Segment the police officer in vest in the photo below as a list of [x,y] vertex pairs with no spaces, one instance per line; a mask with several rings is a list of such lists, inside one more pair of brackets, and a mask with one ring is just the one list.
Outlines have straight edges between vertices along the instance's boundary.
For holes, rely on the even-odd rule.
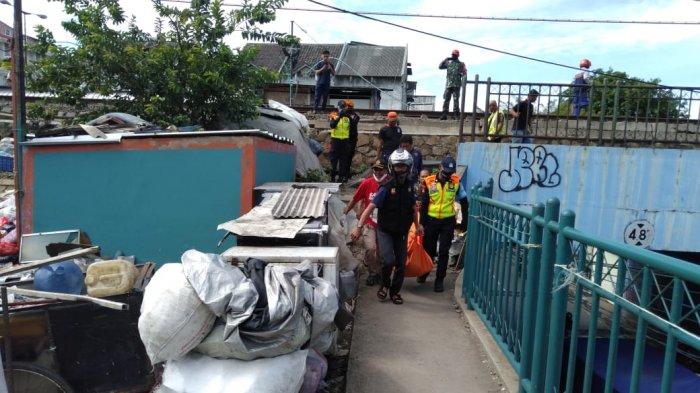
[[329,115],[331,131],[331,142],[329,156],[331,167],[331,182],[335,182],[339,175],[338,181],[342,183],[348,180],[349,172],[349,168],[345,168],[349,163],[348,157],[350,154],[350,126],[351,120],[350,116],[346,111],[346,104],[344,99],[338,102],[338,112],[333,112]]
[[423,230],[418,217],[418,211],[413,186],[409,179],[409,173],[412,162],[412,155],[404,150],[399,148],[389,155],[389,165],[391,176],[387,183],[383,184],[376,193],[372,202],[367,206],[358,222],[358,228],[352,231],[351,238],[354,242],[361,235],[361,226],[376,208],[378,212],[377,223],[377,236],[379,252],[381,259],[381,286],[376,294],[380,300],[385,300],[388,294],[393,304],[403,304],[403,299],[399,293],[403,285],[407,252],[407,242],[408,234],[411,224],[415,224],[417,234],[421,235]]
[[[423,188],[424,192],[421,197],[421,221],[425,227],[424,248],[433,260],[438,252],[438,260],[436,276],[434,287],[434,292],[443,292],[449,254],[456,224],[456,212],[454,204],[457,200],[466,197],[466,193],[459,193],[459,178],[456,174],[456,163],[453,157],[448,155],[441,161],[438,174],[428,176],[424,180]],[[424,283],[430,273],[418,278],[418,283]],[[462,221],[465,222],[467,212],[462,210]]]

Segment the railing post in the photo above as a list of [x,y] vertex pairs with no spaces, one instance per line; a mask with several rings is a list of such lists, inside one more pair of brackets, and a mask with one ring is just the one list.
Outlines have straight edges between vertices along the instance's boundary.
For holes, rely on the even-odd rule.
[[592,116],[593,102],[595,95],[595,84],[592,83],[588,92],[589,96],[589,103],[587,107],[587,114],[586,137],[586,144],[588,145],[590,142],[591,131],[592,125]]
[[[530,371],[532,362],[532,349],[534,326],[534,319],[531,317],[536,314],[537,298],[537,286],[539,271],[539,265],[541,254],[541,247],[543,228],[536,224],[535,217],[543,217],[545,209],[544,204],[538,203],[532,207],[532,218],[530,222],[530,236],[529,240],[530,248],[528,249],[527,264],[525,279],[526,285],[525,290],[522,316],[523,320],[521,363],[519,377],[521,381],[531,377]],[[523,392],[522,384],[519,391]]]
[[492,198],[493,196],[494,182],[493,178],[489,178],[485,187],[484,188],[485,195],[484,196],[488,198]]
[[613,115],[611,131],[611,146],[614,146],[615,140],[615,134],[617,125],[619,106],[620,80],[618,80],[616,83],[614,94],[613,111]]
[[559,200],[556,198],[550,198],[546,203],[545,208],[541,258],[539,262],[540,266],[537,293],[537,312],[535,316],[535,326],[533,347],[531,365],[532,363],[531,381],[532,387],[531,392],[542,392],[546,369],[545,365],[547,350],[549,317],[551,301],[552,278],[555,258],[555,243],[556,239],[554,234],[548,227],[548,223],[557,221],[559,214]]
[[458,140],[459,143],[464,142],[463,138],[464,132],[464,123],[466,114],[465,109],[466,87],[468,83],[468,77],[465,73],[461,87],[460,111],[459,127],[459,131]]
[[467,242],[464,263],[464,270],[462,290],[462,296],[468,309],[472,310],[473,306],[470,299],[470,296],[474,280],[474,265],[478,262],[475,255],[477,248],[477,233],[478,219],[480,204],[477,197],[477,191],[480,185],[474,185],[471,189],[470,194],[470,198],[467,231]]
[[599,120],[599,134],[598,145],[601,146],[603,145],[603,132],[606,113],[606,105],[607,83],[607,77],[603,82],[603,88],[601,96],[601,110]]
[[479,83],[479,76],[477,73],[474,80],[474,94],[472,114],[471,125],[471,129],[472,141],[476,141],[476,114],[478,97]]
[[[561,375],[563,348],[563,343],[566,315],[566,311],[568,295],[568,285],[565,285],[567,272],[566,268],[572,256],[571,251],[571,247],[564,233],[565,228],[574,226],[575,218],[575,214],[571,210],[566,210],[561,215],[557,237],[555,267],[556,271],[553,285],[556,290],[552,294],[553,299],[551,308],[550,319],[549,338],[546,365],[546,374],[543,392],[559,392],[559,386]],[[575,340],[576,336],[572,334],[571,340]],[[571,331],[575,331],[578,328],[574,326]]]
[[490,102],[490,97],[491,79],[492,78],[488,77],[486,83],[486,88],[484,112],[484,117],[482,123],[482,131],[485,138],[488,136],[488,126],[487,122],[488,116],[488,110]]

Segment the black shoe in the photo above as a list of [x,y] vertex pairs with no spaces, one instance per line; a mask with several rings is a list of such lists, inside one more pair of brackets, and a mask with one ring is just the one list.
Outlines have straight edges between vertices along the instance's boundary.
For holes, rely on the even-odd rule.
[[444,112],[440,118],[440,120],[447,120],[447,114],[444,114]]
[[419,276],[417,279],[417,283],[419,283],[421,284],[426,282],[428,275],[422,275],[424,276]]
[[442,281],[436,281],[434,285],[434,292],[439,292],[437,293],[444,292],[444,285]]
[[376,280],[375,275],[369,274],[366,280],[366,285],[369,286],[373,286],[377,283]]

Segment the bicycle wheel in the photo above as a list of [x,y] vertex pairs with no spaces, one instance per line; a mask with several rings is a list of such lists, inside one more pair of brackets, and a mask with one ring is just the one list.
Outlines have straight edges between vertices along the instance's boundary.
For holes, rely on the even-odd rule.
[[14,393],[34,393],[38,392],[47,393],[75,393],[70,386],[61,376],[54,371],[47,368],[30,363],[22,362],[14,362],[12,365],[13,387]]

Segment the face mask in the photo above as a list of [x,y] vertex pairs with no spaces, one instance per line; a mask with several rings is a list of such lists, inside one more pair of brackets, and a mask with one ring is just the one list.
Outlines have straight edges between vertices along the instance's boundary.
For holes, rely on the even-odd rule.
[[403,183],[407,178],[408,177],[408,173],[406,170],[405,172],[397,173],[395,173],[395,177],[396,179],[399,183]]
[[373,173],[373,178],[379,183],[381,183],[387,176],[387,174],[385,173],[380,176],[379,176],[375,173]]

